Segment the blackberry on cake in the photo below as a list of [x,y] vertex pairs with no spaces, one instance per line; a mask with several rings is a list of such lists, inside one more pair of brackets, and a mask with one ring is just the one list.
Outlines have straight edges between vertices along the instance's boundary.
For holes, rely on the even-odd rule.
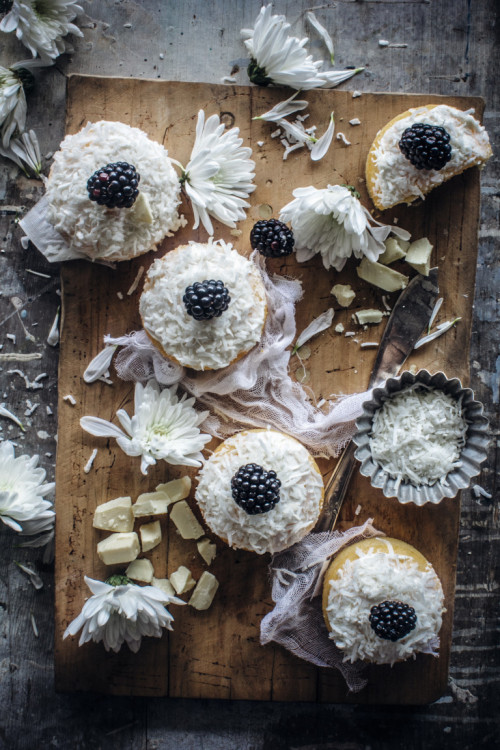
[[104,205],[110,208],[130,208],[134,203],[139,193],[138,186],[140,179],[140,175],[134,166],[126,162],[117,162],[108,164],[96,170],[87,182],[87,189],[90,201],[94,201],[99,205]]
[[257,249],[262,256],[274,258],[285,257],[289,255],[293,252],[294,244],[294,239],[292,231],[282,222],[276,219],[258,221],[254,226],[251,232],[250,237],[251,245],[253,249]]
[[395,642],[409,634],[416,627],[417,617],[414,608],[402,602],[396,601],[385,601],[378,605],[374,605],[371,609],[369,618],[370,624],[376,635],[383,639]]
[[280,500],[280,492],[281,483],[274,470],[266,471],[261,465],[250,463],[241,467],[231,480],[232,496],[237,504],[250,515],[266,513],[273,509]]
[[187,287],[183,296],[183,300],[187,314],[199,321],[206,320],[210,320],[215,317],[220,317],[228,308],[231,298],[227,289],[222,280],[205,280],[201,282],[197,282]]
[[405,129],[399,143],[399,147],[404,156],[418,169],[431,169],[440,170],[450,161],[452,153],[449,134],[443,127],[420,123],[416,123]]

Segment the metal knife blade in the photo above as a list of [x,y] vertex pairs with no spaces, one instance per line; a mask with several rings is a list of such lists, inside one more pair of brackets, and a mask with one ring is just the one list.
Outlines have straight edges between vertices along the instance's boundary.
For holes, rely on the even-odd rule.
[[[439,293],[437,278],[438,268],[432,268],[428,276],[418,275],[412,280],[401,294],[393,308],[379,346],[377,356],[370,377],[368,387],[373,388],[387,379],[396,375],[412,351],[416,342],[426,328]],[[333,530],[355,465],[354,454],[356,447],[352,441],[345,448],[334,469],[325,489],[323,512],[315,530],[320,531]]]

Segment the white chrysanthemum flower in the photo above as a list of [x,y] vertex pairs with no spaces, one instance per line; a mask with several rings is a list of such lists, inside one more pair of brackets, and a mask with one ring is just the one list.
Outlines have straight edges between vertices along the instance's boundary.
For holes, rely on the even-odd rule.
[[20,132],[24,130],[26,120],[27,106],[24,87],[27,81],[27,76],[24,75],[23,69],[11,68],[5,68],[0,65],[0,129],[3,147],[8,148],[12,136],[16,129]]
[[358,69],[346,71],[330,71],[322,75],[319,70],[324,62],[315,61],[305,48],[309,38],[299,39],[288,34],[289,25],[284,15],[272,15],[272,4],[261,8],[253,29],[241,29],[241,35],[251,56],[248,72],[249,78],[253,83],[266,86],[271,84],[288,86],[295,89],[309,90],[321,87],[333,87],[362,70]]
[[42,167],[42,159],[38,140],[35,131],[31,130],[23,133],[19,139],[11,139],[9,147],[5,148],[0,147],[0,155],[15,162],[24,172],[29,177],[31,173],[39,178]]
[[134,653],[138,652],[143,636],[161,637],[163,628],[172,630],[173,617],[166,608],[167,603],[186,604],[183,600],[167,594],[153,586],[138,586],[125,576],[113,575],[105,583],[85,576],[85,582],[92,592],[93,596],[85,602],[81,612],[67,627],[63,636],[75,635],[82,630],[79,642],[80,646],[89,641],[98,642],[102,641],[106,650],[119,651],[124,641]]
[[150,380],[145,387],[137,382],[135,388],[135,412],[132,418],[122,409],[118,410],[116,415],[125,431],[110,422],[97,417],[86,416],[81,418],[80,425],[84,430],[97,437],[114,437],[122,450],[129,456],[141,456],[141,472],[147,475],[148,468],[161,458],[172,465],[201,466],[203,459],[201,452],[212,436],[201,433],[198,426],[206,419],[208,412],[197,412],[193,407],[195,400],[184,395],[179,399],[176,395],[176,386],[161,390],[156,380]]
[[73,0],[13,0],[12,6],[0,24],[0,31],[7,33],[15,31],[17,37],[30,51],[35,58],[38,54],[43,60],[53,60],[63,53],[73,49],[62,39],[69,33],[82,37],[82,33],[78,27],[72,23],[76,16],[83,9]]
[[49,531],[53,528],[55,515],[52,502],[43,498],[54,489],[55,483],[44,483],[46,472],[42,467],[36,468],[38,463],[38,456],[21,455],[16,458],[13,443],[3,440],[0,444],[0,519],[8,526],[23,535],[33,535]]
[[242,147],[243,139],[239,137],[239,128],[233,128],[225,132],[225,125],[221,123],[218,115],[212,115],[205,121],[205,111],[199,110],[196,131],[196,137],[189,163],[182,173],[181,181],[192,204],[195,218],[194,229],[198,227],[200,220],[208,233],[214,235],[210,215],[233,229],[238,220],[245,218],[245,208],[250,207],[246,199],[256,189],[253,183],[255,163],[249,158],[253,151],[248,147]]
[[280,219],[284,222],[291,222],[294,235],[297,260],[302,263],[320,252],[326,270],[332,267],[341,271],[351,254],[358,258],[365,256],[371,261],[376,261],[385,248],[384,241],[391,233],[406,241],[411,235],[406,231],[394,226],[383,225],[375,221],[367,209],[361,204],[358,193],[351,187],[338,185],[330,186],[324,189],[318,189],[312,186],[293,190],[294,199],[280,211]]

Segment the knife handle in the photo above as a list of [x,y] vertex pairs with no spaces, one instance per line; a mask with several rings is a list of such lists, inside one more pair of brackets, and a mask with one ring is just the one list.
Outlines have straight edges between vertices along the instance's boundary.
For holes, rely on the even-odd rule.
[[324,509],[315,531],[329,531],[333,530],[339,514],[353,471],[356,462],[354,455],[357,446],[351,441],[344,450],[334,469],[325,489],[324,504]]

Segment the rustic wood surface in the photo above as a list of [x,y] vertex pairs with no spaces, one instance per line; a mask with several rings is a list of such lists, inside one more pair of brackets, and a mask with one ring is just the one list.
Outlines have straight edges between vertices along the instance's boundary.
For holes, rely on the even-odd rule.
[[[413,709],[227,701],[153,700],[53,693],[53,569],[36,550],[17,549],[18,540],[7,528],[1,531],[0,639],[0,746],[11,749],[42,746],[72,748],[274,748],[348,748],[494,747],[498,732],[497,691],[499,678],[498,639],[498,503],[464,492],[461,512],[456,604],[448,691],[436,704]],[[246,84],[246,52],[237,35],[240,28],[251,24],[260,6],[259,2],[131,2],[111,4],[97,0],[82,3],[85,13],[78,19],[86,38],[75,40],[75,55],[61,57],[54,68],[37,73],[38,86],[28,96],[28,125],[36,128],[45,155],[55,150],[64,133],[65,75],[73,73],[216,82],[233,70],[239,83]],[[368,70],[354,80],[360,91],[416,91],[436,94],[485,96],[485,120],[494,148],[498,146],[498,87],[494,61],[498,8],[494,0],[389,1],[373,2],[337,2],[317,5],[316,14],[333,34],[338,66],[366,64]],[[2,396],[14,412],[24,414],[27,399],[40,405],[26,421],[30,428],[24,436],[2,419],[3,432],[27,452],[40,452],[42,464],[52,473],[55,451],[55,416],[46,414],[46,404],[57,410],[57,351],[44,344],[58,305],[58,267],[49,267],[37,253],[22,250],[15,219],[43,193],[40,183],[21,177],[16,167],[2,161],[0,168],[2,297],[0,301],[3,353],[15,351],[4,334],[17,333],[17,351],[41,354],[41,359],[28,362],[2,362]],[[492,441],[489,461],[478,482],[494,495],[498,479],[498,432],[499,371],[498,348],[498,160],[494,156],[481,176],[482,203],[471,350],[471,383],[492,419]],[[305,2],[276,2],[275,11],[285,13],[300,37],[304,30]],[[27,58],[26,50],[11,36],[2,36],[1,64]],[[45,587],[36,592],[13,563],[14,559],[38,565]],[[26,391],[23,379],[6,371],[19,367],[32,379],[41,372],[49,374],[41,391]],[[380,48],[377,40],[404,43],[408,47]],[[36,336],[36,343],[24,342],[23,324]],[[290,684],[290,697],[302,698],[300,684]],[[36,639],[28,615],[35,616],[40,633]],[[324,55],[319,42],[313,37],[314,55]],[[24,306],[17,314],[11,298],[18,297]],[[50,278],[33,276],[27,268],[47,274]]]
[[[359,695],[347,696],[343,677],[335,671],[313,669],[276,647],[259,646],[259,621],[271,607],[266,557],[234,552],[221,543],[213,570],[221,583],[214,605],[205,613],[174,607],[175,628],[159,642],[151,641],[136,655],[123,648],[118,657],[106,655],[101,646],[78,648],[77,638],[61,640],[65,629],[81,609],[88,592],[83,575],[101,579],[124,567],[106,568],[97,557],[95,544],[107,535],[92,528],[94,505],[114,497],[153,490],[158,483],[187,472],[161,463],[144,478],[138,471],[139,459],[130,459],[112,442],[83,434],[78,422],[82,415],[97,414],[111,421],[118,408],[133,409],[133,387],[126,383],[86,385],[81,373],[102,346],[103,334],[119,335],[141,327],[138,305],[142,282],[133,296],[126,294],[139,268],[147,268],[155,257],[190,239],[206,240],[205,230],[192,231],[192,212],[188,202],[182,204],[188,226],[163,242],[158,252],[120,265],[114,270],[83,262],[62,265],[62,317],[59,371],[59,436],[56,471],[56,620],[55,643],[56,690],[94,690],[119,694],[231,699],[292,700],[300,696],[288,686],[298,680],[301,700],[371,703],[428,703],[439,698],[447,686],[460,506],[459,497],[424,509],[387,499],[364,478],[355,475],[339,521],[344,529],[373,517],[379,530],[412,543],[433,562],[444,586],[447,611],[442,628],[439,660],[425,655],[390,669],[370,668],[368,686]],[[367,204],[363,163],[375,135],[387,120],[411,107],[435,100],[482,114],[482,100],[429,97],[425,95],[366,94],[354,100],[350,91],[326,91],[309,93],[311,123],[327,123],[333,109],[340,130],[357,116],[363,124],[349,131],[352,147],[334,143],[326,158],[314,164],[306,151],[283,161],[281,145],[269,137],[275,126],[250,119],[287,97],[281,89],[72,76],[69,81],[67,104],[67,133],[77,132],[87,120],[118,120],[143,129],[167,146],[171,155],[186,165],[193,140],[197,111],[201,108],[239,126],[244,142],[252,146],[256,163],[256,186],[246,220],[238,224],[242,234],[236,238],[228,228],[218,225],[215,233],[248,254],[250,228],[266,209],[273,216],[291,199],[291,189],[308,184],[348,183],[358,188]],[[434,245],[433,264],[439,265],[440,294],[447,300],[443,315],[462,315],[460,327],[412,356],[406,364],[438,370],[468,381],[468,358],[476,261],[479,206],[479,170],[471,170],[436,191],[421,206],[405,207],[384,215],[384,221],[396,220],[417,238],[425,234]],[[355,311],[369,307],[383,310],[382,292],[357,278],[355,260],[348,262],[342,273],[324,271],[320,255],[301,265],[292,257],[268,264],[303,282],[304,296],[296,311],[298,333],[329,306],[336,306],[335,321],[357,332],[353,339],[331,330],[311,341],[307,359],[292,358],[290,369],[302,377],[308,372],[308,384],[318,399],[366,389],[376,350],[361,350],[361,342],[380,339],[384,325],[359,327],[350,318]],[[197,579],[204,569],[193,542],[182,541],[169,519],[162,519],[163,542],[148,556],[160,578],[187,563]],[[342,309],[328,293],[333,283],[350,283],[358,294],[349,309]],[[89,475],[82,471],[94,446],[100,449]],[[333,462],[322,461],[322,471],[328,476]],[[63,399],[70,392],[76,400],[74,407]],[[408,265],[400,263],[401,271],[414,273]]]

